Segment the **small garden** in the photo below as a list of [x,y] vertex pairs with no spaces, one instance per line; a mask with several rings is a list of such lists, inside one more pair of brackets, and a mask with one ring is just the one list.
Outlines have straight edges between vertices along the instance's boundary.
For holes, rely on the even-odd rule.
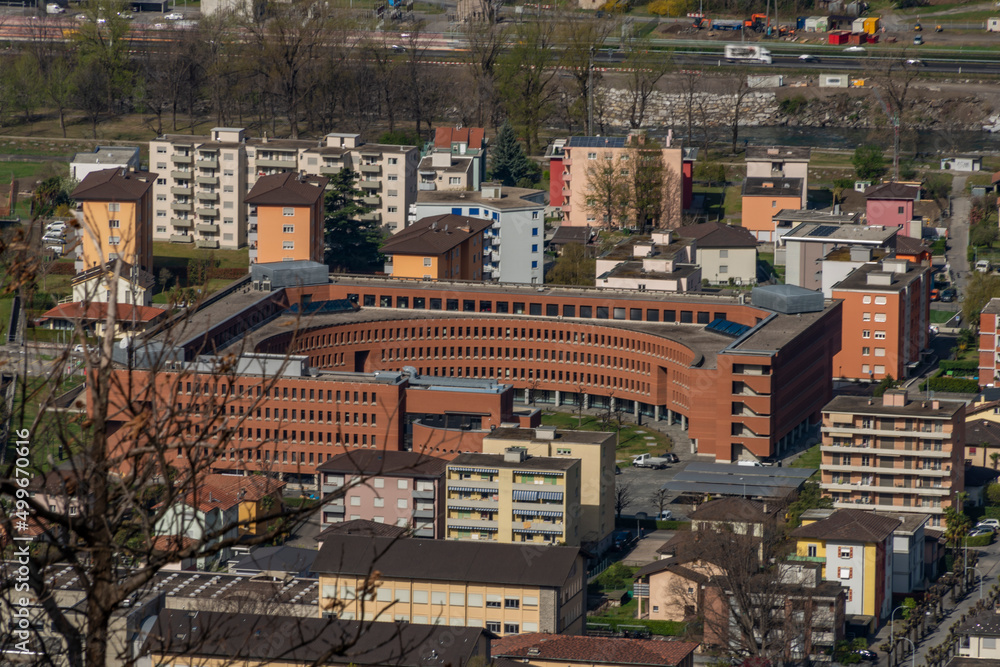
[[621,416],[614,413],[597,416],[545,410],[542,415],[542,424],[568,430],[600,431],[618,434],[618,444],[616,450],[617,460],[630,462],[631,457],[646,453],[657,456],[672,450],[673,444],[669,437],[657,431],[622,421]]
[[668,636],[682,636],[686,634],[687,624],[680,622],[654,620],[638,618],[638,602],[632,595],[635,572],[640,568],[627,566],[617,561],[595,578],[588,586],[588,595],[628,592],[621,605],[608,607],[599,614],[588,615],[587,620],[588,627],[595,630],[605,630],[615,632],[645,628],[650,634]]

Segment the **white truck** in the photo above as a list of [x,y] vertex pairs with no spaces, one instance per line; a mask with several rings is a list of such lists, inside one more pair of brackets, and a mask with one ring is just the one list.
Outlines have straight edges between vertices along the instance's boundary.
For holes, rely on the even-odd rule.
[[63,13],[66,11],[62,6],[57,3],[48,3],[46,6],[46,13],[50,15]]
[[671,462],[666,458],[654,457],[649,454],[643,454],[633,457],[632,466],[642,468],[663,469]]
[[754,62],[768,64],[772,64],[772,57],[769,50],[760,46],[749,44],[727,44],[725,47],[725,59],[729,62]]

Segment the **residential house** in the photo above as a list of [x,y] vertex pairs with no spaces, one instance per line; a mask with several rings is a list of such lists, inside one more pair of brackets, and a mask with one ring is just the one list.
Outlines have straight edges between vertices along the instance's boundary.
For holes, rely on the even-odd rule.
[[1000,378],[1000,325],[1000,298],[992,298],[981,311],[979,319],[979,387],[994,387]]
[[484,454],[500,454],[513,447],[524,449],[532,457],[564,457],[580,461],[580,492],[578,514],[578,523],[581,546],[591,554],[601,555],[610,547],[614,526],[616,439],[613,433],[557,429],[553,427],[523,428],[499,427],[483,439],[482,450]]
[[997,642],[1000,637],[1000,614],[994,609],[987,609],[971,616],[956,628],[956,634],[959,638],[958,656],[977,659],[973,664],[978,665],[1000,660],[1000,647]]
[[932,253],[930,247],[921,239],[914,238],[907,236],[897,236],[895,255],[897,259],[906,259],[912,263],[920,265],[925,264],[930,264],[932,260]]
[[85,177],[69,196],[78,203],[79,234],[81,247],[76,264],[77,271],[83,271],[104,265],[109,261],[120,259],[139,270],[151,273],[153,269],[152,240],[152,186],[158,174],[117,168],[91,172]]
[[246,203],[250,208],[248,238],[250,245],[250,263],[265,263],[285,261],[303,261],[324,262],[325,189],[330,179],[319,176],[308,176],[303,173],[283,172],[260,177],[246,196]]
[[757,257],[756,238],[743,227],[723,224],[716,222],[705,222],[699,224],[689,225],[678,228],[675,232],[679,238],[686,238],[695,240],[696,253],[695,261],[701,268],[701,278],[712,284],[754,285],[757,280]]
[[110,169],[124,169],[132,171],[141,170],[140,153],[139,147],[97,146],[90,152],[83,152],[75,154],[70,163],[70,179],[80,181],[93,172]]
[[708,501],[698,506],[689,516],[692,531],[714,531],[727,530],[742,535],[751,535],[758,538],[763,538],[767,532],[775,528],[783,504],[775,502],[770,503],[746,499],[742,497],[730,497]]
[[581,227],[571,227],[560,225],[556,229],[548,243],[549,248],[553,250],[557,255],[561,256],[566,246],[573,244],[579,245],[585,248],[588,257],[592,257],[594,253],[594,242],[597,237],[597,231],[589,226]]
[[445,461],[417,452],[395,451],[380,451],[363,449],[343,453],[318,465],[316,469],[321,497],[344,489],[341,495],[324,504],[320,516],[321,529],[347,521],[365,520],[412,529],[414,536],[441,539],[444,535],[444,485]]
[[173,609],[163,609],[157,616],[139,653],[159,667],[218,667],[235,662],[243,667],[264,667],[269,664],[284,667],[312,667],[316,665],[332,665],[368,667],[427,667],[428,662],[451,667],[470,667],[490,664],[489,633],[480,628],[448,627],[383,621],[368,623],[335,619],[202,611],[195,613]]
[[[569,226],[626,227],[631,225],[631,218],[627,215],[621,219],[607,221],[600,218],[598,207],[587,203],[594,198],[594,192],[601,177],[598,173],[608,168],[623,172],[623,180],[627,182],[630,162],[635,162],[635,155],[642,150],[647,140],[644,135],[638,133],[625,136],[571,137],[553,142],[548,151],[550,178],[550,206],[561,208],[562,224]],[[684,154],[681,146],[675,142],[671,131],[658,143],[664,169],[664,181],[670,192],[670,205],[663,207],[671,219],[663,222],[661,226],[670,228],[679,226],[683,206]]]
[[[1000,421],[993,420],[995,407],[987,407],[977,410],[970,406],[966,417],[966,442],[964,458],[967,465],[986,467],[996,469],[1000,463]],[[998,455],[997,462],[993,458],[994,453]],[[984,414],[988,418],[983,418]]]
[[204,476],[204,483],[223,492],[234,495],[238,502],[238,517],[241,524],[240,532],[258,535],[270,532],[281,519],[274,518],[264,522],[263,518],[281,513],[283,502],[283,492],[286,482],[264,474],[239,475],[225,474],[211,474]]
[[113,259],[101,265],[95,266],[79,273],[71,280],[73,302],[81,303],[102,302],[106,303],[112,301],[112,293],[115,289],[115,301],[119,304],[132,304],[148,307],[152,305],[152,293],[155,286],[155,280],[151,273],[134,266],[121,259]]
[[487,141],[484,128],[440,127],[435,130],[434,140],[418,165],[418,190],[439,190],[478,191],[485,179],[487,163]]
[[880,262],[864,263],[832,287],[832,298],[843,300],[841,348],[833,359],[833,377],[842,379],[877,381],[887,377],[902,379],[909,377],[911,366],[920,361],[922,352],[929,347],[931,268],[930,264],[918,265],[900,259],[884,259]]
[[848,589],[845,610],[854,625],[866,625],[873,631],[888,617],[892,607],[893,575],[893,534],[900,524],[898,519],[869,511],[849,509],[840,509],[826,518],[813,521],[803,520],[802,525],[790,534],[796,542],[796,558],[823,564],[822,576],[824,580],[842,585]]
[[775,250],[775,264],[785,264],[781,251],[784,247],[783,237],[789,232],[801,225],[807,223],[814,223],[818,225],[846,225],[859,224],[861,216],[860,212],[849,213],[841,212],[837,206],[837,212],[799,209],[790,209],[780,210],[771,217],[774,224]]
[[[104,301],[82,302],[75,301],[60,304],[45,312],[37,321],[37,325],[43,328],[73,331],[79,326],[92,335],[99,337],[104,335],[108,313],[112,305]],[[156,326],[167,319],[168,310],[153,306],[139,306],[123,303],[118,303],[113,305],[115,313],[115,330],[112,335],[117,339],[130,334],[141,333]]]
[[501,660],[538,667],[694,667],[694,654],[698,647],[697,642],[673,641],[658,641],[630,638],[572,636],[537,633],[507,636],[493,641],[491,649],[493,660]]
[[484,183],[480,192],[432,191],[419,191],[415,204],[410,208],[409,225],[423,218],[446,214],[489,220],[493,223],[485,232],[486,253],[484,261],[484,278],[495,281],[504,282],[542,284],[544,280],[544,209],[544,191],[522,188],[504,187],[495,183]]
[[[813,290],[823,290],[825,298],[832,298],[832,286],[847,277],[854,269],[865,263],[891,254],[895,247],[898,229],[873,227],[857,224],[842,224],[824,221],[801,222],[793,228],[783,232],[779,242],[781,250],[776,252],[776,263],[786,265],[785,283]],[[780,253],[782,261],[777,261]]]
[[748,146],[745,153],[746,173],[747,178],[762,178],[766,179],[781,178],[793,178],[802,179],[800,209],[807,209],[808,177],[808,170],[811,153],[811,149],[806,147],[760,146]]
[[977,172],[982,170],[982,156],[964,155],[962,156],[941,157],[940,166],[940,170],[947,170],[967,172]]
[[384,242],[381,251],[388,258],[385,267],[387,274],[400,279],[447,280],[461,280],[482,281],[484,277],[484,258],[490,254],[492,248],[485,241],[484,231],[491,227],[492,222],[488,219],[449,214],[442,214],[424,218],[403,229]]
[[454,540],[479,540],[502,543],[541,543],[579,546],[581,541],[579,522],[581,475],[580,461],[574,458],[529,456],[525,448],[510,447],[501,454],[461,454],[446,465],[446,538]]
[[821,488],[838,508],[863,506],[884,511],[931,514],[930,527],[943,528],[945,508],[954,506],[958,493],[964,490],[964,462],[965,436],[964,403],[936,400],[910,400],[905,390],[887,390],[881,400],[862,397],[838,396],[823,408]]
[[[208,535],[215,535],[207,544],[238,539],[239,501],[235,494],[216,488],[210,484],[206,483],[164,509],[153,529],[154,540],[152,546],[154,550],[163,547],[180,548],[206,540]],[[233,553],[232,546],[228,546],[211,555],[198,557],[193,564],[197,569],[210,569],[219,563],[224,563],[232,558]]]
[[597,287],[616,289],[630,289],[642,291],[695,292],[701,289],[701,269],[696,262],[697,241],[693,239],[675,238],[674,233],[668,230],[655,232],[647,236],[631,236],[596,259],[595,267]]
[[914,205],[920,198],[920,186],[893,182],[868,187],[864,193],[866,201],[866,221],[868,225],[887,227],[898,227],[900,235],[913,237],[918,239],[922,237],[922,219],[915,215]]
[[[488,542],[371,538],[362,536],[340,535],[326,539],[312,568],[320,577],[319,615],[333,614],[344,620],[392,619],[397,622],[483,628],[499,636],[536,632],[577,635],[583,633],[586,571],[579,548],[542,545],[503,544]],[[372,594],[362,593],[374,587]]]
[[801,208],[804,195],[804,182],[802,178],[779,177],[746,177],[742,187],[742,226],[754,235],[758,242],[776,242],[776,235],[773,217],[780,211]]
[[71,471],[54,469],[49,472],[32,477],[27,488],[29,496],[39,505],[54,513],[67,515],[71,517],[79,515],[84,506],[78,492],[77,475]]

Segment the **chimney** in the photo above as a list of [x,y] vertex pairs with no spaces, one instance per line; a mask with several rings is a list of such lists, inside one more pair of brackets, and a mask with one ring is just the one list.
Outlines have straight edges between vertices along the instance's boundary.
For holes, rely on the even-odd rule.
[[511,447],[504,450],[504,462],[523,462],[528,458],[526,450],[524,448],[516,447]]
[[909,395],[905,389],[889,389],[883,395],[883,407],[905,407]]
[[268,141],[267,133],[266,130],[263,134],[263,137],[262,142],[266,144]]
[[535,437],[539,440],[555,440],[557,428],[553,426],[551,427],[535,427]]

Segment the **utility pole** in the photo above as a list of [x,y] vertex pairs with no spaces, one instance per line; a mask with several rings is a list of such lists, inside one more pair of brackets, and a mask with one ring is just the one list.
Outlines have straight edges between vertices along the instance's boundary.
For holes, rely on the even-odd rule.
[[594,62],[595,47],[591,46],[589,52],[588,90],[587,109],[588,116],[587,125],[587,130],[588,136],[594,136],[593,131],[593,80]]

